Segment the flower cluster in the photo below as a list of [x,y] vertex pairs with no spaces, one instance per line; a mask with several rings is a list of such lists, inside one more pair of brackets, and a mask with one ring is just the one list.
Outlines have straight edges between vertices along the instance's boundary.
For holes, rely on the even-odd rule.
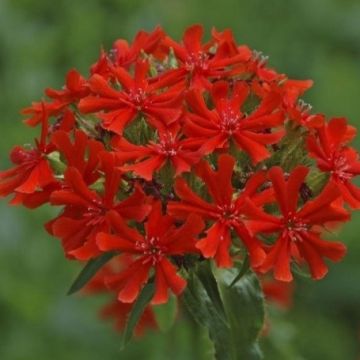
[[[299,98],[312,86],[312,81],[292,80],[268,67],[266,56],[245,46],[237,44],[230,30],[213,30],[209,41],[203,42],[203,27],[195,25],[186,30],[181,41],[177,43],[159,27],[151,32],[139,32],[131,44],[118,39],[109,52],[102,51],[96,63],[92,65],[88,77],[74,69],[69,71],[62,90],[46,89],[47,99],[36,102],[23,110],[26,125],[39,128],[40,135],[33,146],[15,146],[9,155],[14,167],[0,173],[0,196],[13,195],[10,204],[21,204],[32,209],[47,203],[60,208],[60,214],[46,224],[47,231],[61,241],[66,259],[88,261],[113,253],[112,263],[102,268],[86,289],[90,292],[111,292],[114,302],[103,312],[107,316],[117,316],[119,328],[145,285],[150,282],[156,287],[150,304],[166,303],[170,293],[180,295],[187,286],[186,275],[197,262],[213,261],[217,268],[236,267],[239,262],[247,262],[256,275],[271,273],[276,280],[291,282],[294,272],[307,267],[313,279],[320,279],[329,271],[325,260],[340,261],[347,251],[343,243],[327,238],[331,230],[350,219],[350,211],[360,208],[360,190],[352,181],[360,172],[359,155],[349,144],[357,131],[343,118],[326,119],[324,115],[311,112],[311,107]],[[158,326],[149,307],[140,321],[138,329]]]

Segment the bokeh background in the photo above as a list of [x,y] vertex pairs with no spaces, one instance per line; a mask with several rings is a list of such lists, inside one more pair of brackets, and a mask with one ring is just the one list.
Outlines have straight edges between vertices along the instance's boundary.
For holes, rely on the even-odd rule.
[[[34,134],[22,125],[19,109],[40,98],[45,87],[59,88],[68,69],[75,67],[84,73],[97,57],[101,45],[108,49],[117,37],[131,39],[139,28],[150,30],[159,23],[178,40],[187,24],[203,23],[208,31],[214,26],[220,29],[231,27],[240,43],[244,43],[270,56],[270,64],[293,78],[315,80],[315,86],[306,97],[316,110],[331,116],[346,115],[352,124],[360,126],[360,2],[356,0],[169,0],[88,0],[84,1],[64,0],[0,0],[0,114],[1,118],[0,157],[1,170],[9,165],[7,154],[13,144],[31,143]],[[64,294],[78,271],[77,266],[64,260],[59,243],[46,234],[41,225],[52,215],[49,208],[32,211],[8,207],[4,200],[0,205],[0,360],[80,360],[105,359],[186,360],[211,358],[205,334],[181,318],[172,330],[166,333],[153,333],[132,344],[123,352],[119,352],[119,335],[112,331],[111,325],[98,320],[95,312],[104,299],[68,297]],[[270,336],[263,343],[265,359],[284,360],[350,360],[359,358],[360,322],[360,214],[355,214],[352,222],[343,229],[340,237],[348,246],[348,255],[343,262],[332,267],[326,279],[320,282],[299,280],[293,308],[288,312],[276,311],[272,313]]]

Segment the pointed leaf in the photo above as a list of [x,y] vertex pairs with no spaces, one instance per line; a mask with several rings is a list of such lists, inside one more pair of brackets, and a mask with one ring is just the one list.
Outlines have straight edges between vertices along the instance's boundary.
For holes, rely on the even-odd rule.
[[130,314],[127,321],[126,326],[123,333],[121,345],[121,349],[123,349],[132,337],[134,330],[146,307],[150,302],[155,292],[155,287],[154,283],[149,283],[144,286],[133,306]]
[[[209,337],[214,344],[215,356],[216,360],[235,360],[239,359],[258,360],[262,359],[262,355],[257,342],[259,334],[262,328],[264,319],[264,310],[262,290],[256,275],[246,273],[230,287],[230,286],[237,274],[236,271],[223,271],[219,273],[220,293],[214,291],[209,285],[213,283],[216,279],[209,281],[209,278],[204,282],[199,279],[202,277],[210,277],[204,272],[212,270],[204,266],[194,272],[190,273],[188,279],[188,286],[184,293],[182,299],[191,314],[198,323],[208,329]],[[215,305],[214,300],[221,301],[221,306],[224,310],[224,315],[219,309],[219,305]]]
[[221,291],[225,307],[230,323],[231,333],[230,331],[231,340],[230,340],[236,354],[234,359],[239,359],[258,360],[263,358],[257,341],[259,334],[262,329],[264,321],[264,300],[262,290],[258,279],[255,274],[249,274],[243,275],[231,288],[230,286],[233,281],[235,273],[234,269],[222,272],[223,280],[223,284]]
[[214,345],[215,353],[215,358],[218,360],[230,360],[234,359],[231,354],[231,347],[229,341],[230,338],[229,333],[229,328],[217,311],[214,305],[210,299],[205,289],[198,278],[194,273],[189,273],[188,285],[182,297],[183,302],[195,320],[201,325],[207,328],[209,333],[209,336]]
[[250,266],[249,256],[247,255],[246,255],[240,270],[236,277],[233,280],[230,285],[230,287],[231,287],[237,283],[247,272],[249,270]]
[[93,277],[110,259],[117,254],[114,252],[109,252],[103,254],[97,258],[89,260],[85,266],[75,280],[66,294],[70,295],[82,289]]
[[205,262],[201,263],[197,270],[197,275],[206,292],[219,315],[222,317],[224,322],[227,323],[227,321],[223,303],[220,294],[217,281],[212,271],[210,262]]

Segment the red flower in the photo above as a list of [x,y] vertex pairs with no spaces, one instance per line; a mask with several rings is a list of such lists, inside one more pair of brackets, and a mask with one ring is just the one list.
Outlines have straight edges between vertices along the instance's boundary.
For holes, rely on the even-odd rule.
[[135,62],[138,58],[141,52],[145,52],[147,54],[155,54],[159,47],[161,40],[164,38],[165,34],[161,27],[156,27],[155,30],[150,33],[143,31],[138,32],[132,44],[130,46],[126,40],[120,39],[115,42],[111,53],[113,62],[116,66],[120,66],[125,68],[129,68],[131,64]]
[[321,171],[330,173],[331,179],[338,187],[344,200],[353,208],[360,209],[360,189],[351,182],[353,178],[360,174],[360,162],[359,155],[355,149],[346,145],[353,139],[357,131],[352,127],[348,125],[345,118],[332,118],[328,124],[324,124],[321,128],[319,128],[317,133],[310,135],[307,140],[308,149],[311,157],[315,158],[318,166]]
[[51,184],[56,182],[51,168],[48,161],[47,156],[53,149],[52,144],[47,144],[48,126],[48,118],[43,104],[42,129],[40,140],[35,140],[36,144],[35,148],[26,149],[25,147],[17,146],[11,151],[10,158],[15,167],[0,173],[0,196],[6,196],[12,193],[17,193],[32,194],[39,190],[40,190]]
[[120,251],[124,253],[132,254],[137,257],[127,269],[115,275],[108,277],[106,281],[108,286],[118,291],[118,300],[128,303],[135,301],[141,289],[149,278],[150,270],[154,269],[156,291],[152,300],[153,304],[165,303],[168,298],[168,289],[177,295],[183,291],[187,282],[177,274],[176,268],[168,258],[174,255],[183,255],[197,252],[195,245],[195,238],[203,228],[203,222],[195,215],[190,215],[182,226],[176,228],[174,217],[162,214],[160,202],[155,202],[145,226],[145,237],[136,230],[129,227],[116,212],[111,212],[108,216],[115,231],[115,236],[105,232],[98,235],[97,242],[100,249],[104,251]]
[[226,44],[227,50],[230,56],[237,56],[237,61],[243,61],[245,65],[249,59],[250,60],[252,53],[248,46],[244,45],[238,46],[235,41],[233,33],[230,29],[225,29],[224,31],[220,32],[213,28],[211,32],[212,37],[217,44]]
[[67,166],[75,168],[78,170],[86,184],[92,184],[99,178],[98,167],[100,159],[100,155],[105,149],[102,143],[90,138],[81,130],[75,130],[73,136],[74,138],[72,143],[71,134],[60,130],[53,133],[51,140],[52,142],[60,153],[62,160],[66,161]]
[[39,148],[31,149],[27,149],[20,146],[15,146],[11,152],[10,157],[11,161],[16,166],[8,170],[0,172],[0,196],[6,196],[14,192],[29,193],[33,193],[37,190],[42,188],[55,181],[52,171],[46,158],[46,153],[42,152]]
[[211,96],[215,106],[215,110],[209,110],[200,91],[191,91],[187,97],[188,102],[194,113],[188,113],[186,117],[185,132],[188,137],[201,138],[204,143],[203,148],[206,153],[210,153],[215,149],[229,148],[231,138],[239,148],[247,152],[251,158],[254,164],[267,158],[271,155],[266,145],[277,143],[284,135],[283,129],[272,133],[267,130],[283,124],[284,120],[284,115],[281,111],[277,111],[278,106],[280,105],[281,99],[276,93],[271,93],[264,99],[256,110],[247,117],[240,109],[249,95],[249,89],[246,83],[242,82],[237,82],[234,87],[231,97],[228,97],[229,85],[225,80],[214,84],[211,90]]
[[23,121],[23,122],[32,127],[42,123],[45,116],[48,117],[59,115],[62,113],[64,107],[63,103],[56,101],[50,103],[42,101],[40,102],[33,102],[31,106],[22,109],[21,113],[29,117]]
[[58,103],[65,106],[78,101],[82,98],[88,95],[89,91],[88,87],[87,82],[76,69],[71,69],[68,73],[66,77],[66,84],[62,90],[57,90],[49,88],[45,90],[46,95],[58,101]]
[[205,201],[191,190],[187,184],[183,179],[177,179],[175,186],[175,192],[181,201],[176,201],[170,202],[168,207],[170,214],[182,218],[191,213],[199,214],[204,219],[212,221],[211,227],[206,232],[206,237],[200,240],[195,246],[202,251],[204,258],[215,258],[217,265],[221,267],[229,267],[233,264],[229,253],[229,249],[231,245],[231,230],[234,230],[247,248],[252,266],[259,266],[264,259],[265,253],[259,241],[254,237],[250,235],[243,223],[242,214],[242,208],[245,198],[250,197],[258,204],[266,202],[269,198],[269,192],[259,193],[255,193],[259,186],[265,182],[265,174],[262,172],[257,173],[249,179],[243,191],[235,195],[231,182],[235,160],[231,156],[223,154],[219,156],[218,165],[218,171],[213,171],[206,161],[199,162],[195,169],[196,173],[204,182],[211,197],[214,201],[210,203]]
[[289,115],[290,119],[296,122],[300,125],[306,128],[316,128],[320,127],[324,124],[325,120],[324,115],[320,114],[310,114],[311,106],[307,104],[298,97],[302,96],[309,88],[311,88],[313,84],[313,80],[288,80],[278,89],[281,91],[283,99],[283,106],[285,110]]
[[99,255],[100,251],[96,244],[96,236],[100,231],[108,232],[111,228],[107,217],[107,213],[112,210],[118,213],[123,217],[127,219],[134,219],[141,222],[146,216],[150,209],[147,199],[145,195],[139,186],[135,186],[133,194],[121,201],[117,200],[117,195],[122,178],[120,170],[116,166],[115,157],[110,153],[103,153],[101,159],[102,163],[101,170],[105,174],[104,191],[102,195],[88,187],[78,169],[70,166],[65,173],[65,184],[67,187],[62,190],[56,191],[51,195],[51,204],[56,205],[65,205],[65,209],[61,215],[53,220],[48,226],[50,233],[55,236],[61,238],[65,253],[70,258],[74,258],[82,260],[86,260]]
[[[106,277],[116,274],[119,270],[124,269],[132,262],[125,256],[118,256],[113,260],[104,266],[86,286],[85,291],[86,294],[108,293],[109,290],[105,283]],[[116,297],[112,297],[110,302],[103,307],[100,312],[100,316],[103,318],[115,321],[115,329],[120,332],[124,330],[126,324],[129,316],[132,310],[133,304],[121,302],[116,299]],[[147,305],[135,328],[135,332],[136,336],[141,336],[147,329],[157,329],[158,327],[155,315],[150,305]]]
[[84,113],[89,113],[103,111],[97,115],[102,121],[102,126],[106,129],[121,135],[125,127],[141,113],[145,115],[148,122],[153,126],[157,128],[164,128],[178,119],[182,112],[181,107],[182,95],[178,88],[174,87],[161,92],[157,91],[167,86],[166,81],[152,81],[147,76],[149,69],[149,62],[145,60],[138,60],[135,65],[135,74],[133,79],[124,68],[118,67],[113,69],[114,77],[122,87],[122,90],[117,90],[111,87],[106,79],[97,74],[93,75],[89,81],[90,87],[93,94],[82,99],[79,104],[79,110]]
[[321,231],[328,222],[343,222],[349,220],[349,215],[337,201],[341,195],[336,186],[332,182],[326,186],[319,196],[312,200],[305,203],[302,207],[298,208],[300,188],[310,170],[304,166],[299,166],[294,169],[286,180],[283,171],[280,167],[274,167],[268,171],[270,181],[272,182],[280,212],[279,216],[271,215],[258,208],[251,200],[247,199],[244,211],[250,220],[246,223],[252,233],[278,233],[277,239],[270,249],[265,260],[258,270],[264,273],[273,268],[275,279],[283,281],[291,281],[290,260],[293,256],[298,261],[304,260],[308,263],[313,279],[321,279],[327,272],[327,266],[322,258],[327,257],[334,261],[340,260],[345,254],[346,248],[342,243],[326,241],[320,238]]
[[112,71],[111,69],[113,66],[110,59],[109,58],[108,54],[102,49],[101,49],[99,58],[98,58],[97,62],[93,64],[90,68],[90,74],[93,75],[97,74],[101,76],[106,79],[108,79],[112,78]]
[[116,151],[117,158],[123,162],[134,161],[136,163],[129,165],[125,165],[121,168],[125,171],[132,171],[139,176],[147,180],[151,180],[155,172],[159,170],[169,161],[172,166],[175,170],[175,176],[190,171],[192,165],[198,162],[202,155],[198,150],[199,144],[194,142],[190,139],[181,139],[181,135],[171,131],[159,132],[159,141],[156,143],[151,141],[145,146],[132,144],[123,137],[117,137],[113,142],[113,146]]
[[[165,37],[164,44],[173,49],[179,64],[178,68],[167,73],[164,77],[180,80],[190,77],[190,87],[200,89],[209,89],[211,85],[210,79],[215,79],[224,78],[232,72],[227,68],[231,65],[240,62],[246,62],[252,54],[244,48],[237,49],[231,36],[227,32],[223,37],[221,34],[214,32],[216,39],[204,45],[200,42],[203,36],[203,27],[200,25],[195,25],[188,28],[185,32],[183,38],[183,44],[181,45],[169,37]],[[214,54],[211,48],[215,45],[218,45]]]

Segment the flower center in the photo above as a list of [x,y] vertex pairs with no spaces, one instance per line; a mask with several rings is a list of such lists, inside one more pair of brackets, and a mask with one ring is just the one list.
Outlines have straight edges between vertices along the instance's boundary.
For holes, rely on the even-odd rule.
[[350,180],[353,176],[354,175],[349,172],[349,165],[347,160],[345,156],[340,155],[335,157],[333,164],[334,164],[332,174],[339,178],[340,180],[345,181]]
[[151,261],[152,265],[154,265],[161,260],[161,259],[165,254],[167,249],[163,246],[160,243],[160,237],[156,237],[152,236],[154,237],[145,237],[144,240],[138,241],[135,244],[136,249],[141,252],[147,257],[146,261]]
[[233,203],[230,204],[220,205],[217,206],[218,212],[218,217],[220,222],[222,222],[226,223],[230,226],[239,221],[239,215],[238,211]]
[[86,225],[91,226],[95,226],[100,224],[104,222],[105,220],[105,216],[107,212],[107,209],[103,207],[103,206],[102,202],[96,199],[92,200],[93,205],[90,205],[86,210],[83,215],[84,218],[87,219]]
[[188,71],[201,70],[207,70],[208,68],[208,56],[205,52],[200,51],[196,53],[193,52],[188,55],[185,62],[185,67]]
[[11,161],[15,164],[21,165],[24,164],[31,164],[38,161],[40,157],[40,155],[38,151],[33,149],[27,150],[19,146],[17,146],[12,150],[10,155]]
[[220,131],[228,135],[232,135],[235,131],[236,132],[239,126],[239,122],[241,118],[240,114],[229,108],[224,111],[220,114],[221,120],[219,126]]
[[132,89],[129,93],[129,97],[131,101],[139,111],[143,108],[144,104],[145,101],[147,96],[145,91],[141,88],[136,88],[138,89]]
[[176,139],[169,134],[168,134],[160,140],[159,145],[158,143],[157,149],[159,153],[168,157],[172,157],[177,155],[178,149],[177,142],[176,144]]
[[285,230],[285,234],[289,236],[289,237],[293,242],[298,241],[302,242],[302,233],[306,232],[309,230],[309,226],[303,220],[298,218],[294,215],[290,215],[284,222],[286,223],[284,224]]

